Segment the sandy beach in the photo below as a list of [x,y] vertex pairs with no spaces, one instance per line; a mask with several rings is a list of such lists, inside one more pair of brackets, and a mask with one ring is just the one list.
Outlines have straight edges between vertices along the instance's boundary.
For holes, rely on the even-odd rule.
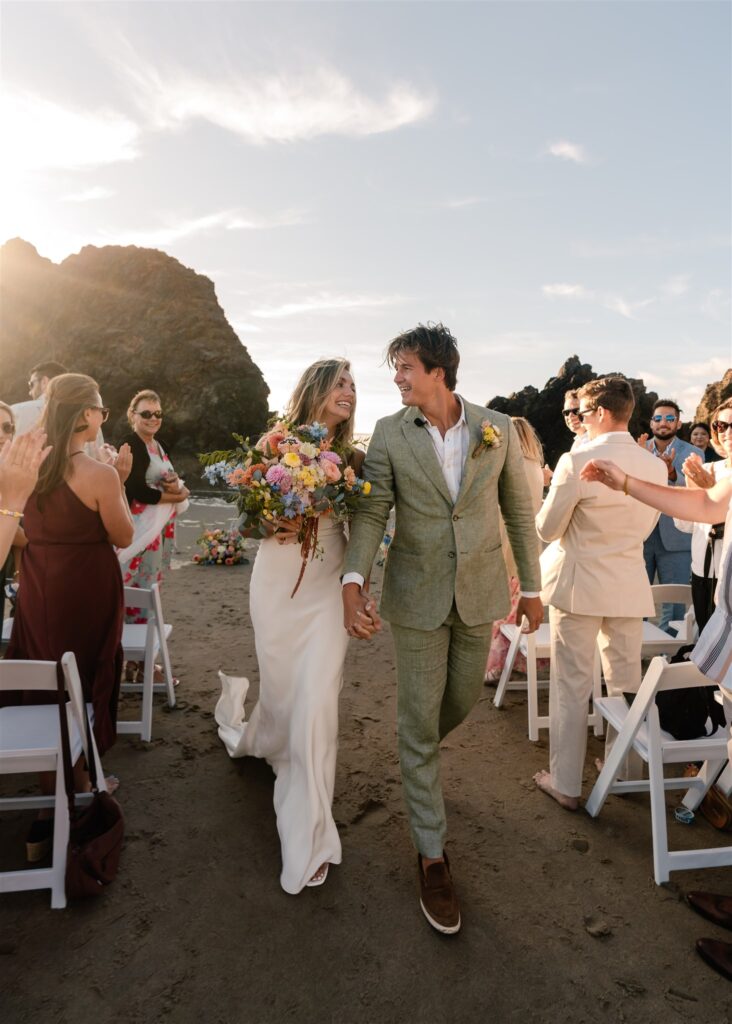
[[[388,626],[372,644],[351,645],[341,702],[341,737],[334,812],[343,839],[343,865],[332,869],[325,886],[289,897],[279,887],[279,846],[271,800],[273,777],[268,765],[251,759],[230,761],[216,734],[213,711],[219,692],[217,669],[249,676],[256,699],[258,675],[247,605],[251,565],[239,568],[197,567],[189,561],[201,522],[225,524],[229,511],[215,504],[194,503],[180,526],[178,559],[163,588],[166,617],[174,626],[170,649],[180,684],[176,710],[156,704],[152,744],[121,736],[104,765],[120,777],[127,836],[119,879],[101,899],[51,912],[48,891],[3,896],[0,908],[0,966],[3,1020],[8,1024],[27,1022],[199,1022],[218,1024],[450,1022],[706,1022],[732,1021],[732,990],[697,959],[693,940],[702,935],[729,938],[686,908],[682,895],[693,888],[732,892],[729,871],[680,872],[663,888],[653,884],[648,799],[643,796],[610,799],[598,820],[562,811],[534,788],[531,775],[548,763],[548,739],[532,745],[527,739],[525,695],[511,692],[503,709],[495,710],[489,688],[470,717],[444,744],[442,765],[450,831],[448,843],[465,922],[459,937],[441,938],[428,927],[418,906],[415,856],[406,827],[395,739],[395,674]],[[3,814],[1,868],[21,867],[28,813]],[[669,822],[671,845],[715,846],[726,839],[698,816],[692,827]],[[584,787],[588,796],[601,743],[590,737]]]

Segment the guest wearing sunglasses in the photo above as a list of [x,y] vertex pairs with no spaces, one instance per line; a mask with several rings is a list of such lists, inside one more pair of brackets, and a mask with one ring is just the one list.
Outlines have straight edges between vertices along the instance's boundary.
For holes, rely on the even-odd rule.
[[16,434],[21,435],[38,426],[44,411],[46,403],[46,394],[50,381],[60,375],[68,372],[64,365],[55,361],[45,361],[34,366],[29,373],[28,386],[29,400],[24,402],[16,403],[12,406]]
[[[657,578],[659,584],[689,584],[691,579],[691,536],[677,529],[671,517],[662,514],[657,525],[644,544],[644,555],[648,576],[651,583]],[[651,438],[645,433],[638,439],[640,444],[663,461],[667,471],[668,486],[685,487],[683,464],[689,455],[694,454],[704,458],[703,452],[698,448],[682,440],[677,435],[681,424],[679,404],[669,399],[659,399],[654,405],[650,422]],[[668,631],[669,621],[682,619],[684,614],[683,604],[663,604],[659,627]]]
[[586,428],[578,414],[580,405],[577,389],[572,389],[565,392],[562,414],[564,418],[566,426],[575,436],[572,446],[570,450],[575,451],[589,441],[589,437]]
[[[131,401],[126,415],[133,432],[124,439],[130,446],[133,456],[133,469],[126,482],[125,488],[136,529],[141,528],[150,506],[165,505],[173,506],[160,534],[143,550],[134,555],[123,567],[124,586],[147,588],[162,581],[163,571],[169,568],[175,536],[176,507],[188,498],[189,492],[177,476],[165,448],[157,436],[163,421],[162,403],[157,393],[148,389],[137,392]],[[125,610],[127,622],[144,623],[147,619],[147,610],[129,607]],[[142,667],[129,662],[126,667],[126,679],[133,681]],[[162,674],[156,668],[156,681],[162,681]]]
[[[132,464],[129,446],[121,446],[114,468],[87,456],[84,445],[95,438],[107,415],[95,380],[83,374],[61,374],[49,383],[41,429],[46,433],[50,451],[40,467],[37,484],[24,508],[24,525],[28,541],[23,557],[23,573],[7,655],[8,659],[58,661],[66,651],[75,653],[85,698],[93,704],[93,728],[100,755],[115,743],[117,706],[123,658],[121,640],[123,617],[123,586],[114,546],[126,546],[132,540],[133,526],[123,486]],[[28,860],[40,859],[49,846],[52,833],[51,812],[43,810],[27,838]],[[3,703],[45,703],[45,698],[3,694]],[[54,773],[41,774],[41,790],[46,795],[54,792]],[[78,790],[90,786],[80,765],[75,770]]]

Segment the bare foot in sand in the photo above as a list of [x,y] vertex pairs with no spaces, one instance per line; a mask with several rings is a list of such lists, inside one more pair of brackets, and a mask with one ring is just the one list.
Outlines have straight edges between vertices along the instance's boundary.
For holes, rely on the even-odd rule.
[[605,763],[604,760],[598,757],[594,759],[594,765],[598,773],[601,773],[604,768]]
[[550,772],[545,770],[541,770],[534,775],[533,780],[539,789],[551,797],[564,808],[571,811],[576,811],[579,805],[578,798],[568,796],[560,792],[553,787]]
[[322,885],[327,878],[329,866],[329,861],[321,865],[306,884],[307,887],[316,887]]

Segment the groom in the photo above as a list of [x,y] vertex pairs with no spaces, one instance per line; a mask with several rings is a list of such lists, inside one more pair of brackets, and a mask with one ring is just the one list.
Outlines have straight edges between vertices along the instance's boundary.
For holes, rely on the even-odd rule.
[[538,545],[530,494],[517,435],[509,417],[470,403],[454,393],[459,357],[455,338],[445,326],[427,324],[397,336],[386,350],[405,409],[376,422],[363,470],[373,487],[352,521],[343,580],[344,624],[350,636],[367,638],[379,623],[363,587],[384,532],[391,507],[396,505],[396,529],[385,572],[381,611],[390,624],[395,644],[398,685],[398,739],[402,779],[413,841],[417,849],[422,910],[430,924],[441,933],[454,934],[461,928],[460,912],[444,847],[446,820],[439,776],[439,742],[465,718],[481,694],[493,620],[507,615],[510,606],[506,567],[502,555],[499,522],[502,514],[518,568],[522,594],[518,607],[518,622],[525,614],[532,632],[542,621]]

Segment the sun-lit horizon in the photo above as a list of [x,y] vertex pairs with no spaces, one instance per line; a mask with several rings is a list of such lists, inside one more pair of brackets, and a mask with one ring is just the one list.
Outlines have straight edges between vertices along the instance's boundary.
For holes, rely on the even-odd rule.
[[369,433],[376,418],[400,407],[383,354],[389,338],[420,321],[443,320],[457,336],[462,355],[459,391],[476,402],[546,382],[573,353],[597,371],[620,370],[679,402],[690,418],[706,386],[730,367],[730,9],[727,5],[487,4],[79,4],[4,4],[0,242],[19,236],[57,264],[86,245],[135,245],[159,249],[212,280],[227,318],[265,377],[272,408],[282,408],[301,369],[314,357],[343,354],[353,362],[359,393],[357,430]]

